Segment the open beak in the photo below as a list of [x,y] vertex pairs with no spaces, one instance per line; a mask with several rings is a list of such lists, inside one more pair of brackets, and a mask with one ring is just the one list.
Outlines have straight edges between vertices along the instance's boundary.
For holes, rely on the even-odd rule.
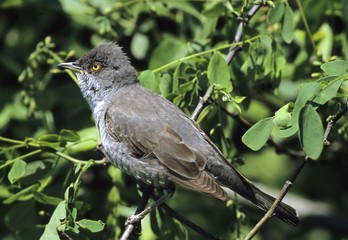
[[80,72],[78,73],[82,72],[82,70],[80,66],[75,63],[77,62],[67,62],[59,64],[58,65],[59,67],[69,69],[75,72]]

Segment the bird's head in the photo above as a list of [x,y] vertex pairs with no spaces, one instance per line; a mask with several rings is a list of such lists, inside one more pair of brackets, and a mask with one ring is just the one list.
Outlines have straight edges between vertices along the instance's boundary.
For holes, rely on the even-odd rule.
[[127,57],[119,46],[113,43],[101,43],[94,48],[89,52],[78,60],[74,62],[68,62],[59,64],[59,66],[74,71],[77,77],[80,88],[84,96],[92,107],[102,101],[123,86],[133,84],[137,82],[137,74],[135,69],[131,65]]

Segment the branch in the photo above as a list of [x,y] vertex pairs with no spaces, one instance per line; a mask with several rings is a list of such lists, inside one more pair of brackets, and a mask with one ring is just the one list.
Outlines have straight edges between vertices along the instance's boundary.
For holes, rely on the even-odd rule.
[[271,207],[266,213],[263,217],[254,227],[248,234],[244,239],[245,240],[249,240],[253,238],[261,228],[267,221],[267,220],[273,216],[275,211],[277,207],[281,202],[287,193],[293,185],[297,177],[307,162],[308,158],[308,156],[307,156],[303,158],[302,159],[293,173],[290,178],[290,179],[285,182],[281,191],[278,196],[275,200]]
[[[233,43],[236,43],[241,41],[242,40],[243,32],[244,27],[262,6],[262,5],[257,4],[259,5],[253,5],[242,21],[239,23],[235,37]],[[201,98],[191,116],[191,120],[196,120],[203,109],[213,91],[213,86],[209,86],[205,93],[203,98]],[[230,64],[232,60],[238,51],[242,49],[241,45],[235,45],[230,48],[230,50],[225,59],[227,64]]]
[[[151,195],[153,191],[153,187],[151,186],[147,186],[144,190],[142,195],[141,200],[134,214],[134,215],[138,214],[144,210]],[[127,224],[125,229],[121,237],[120,236],[120,240],[127,240],[132,232],[136,227],[136,226],[138,223],[139,231],[137,232],[141,232],[141,222],[140,221],[137,223],[132,223]]]
[[328,122],[324,135],[324,145],[329,147],[330,143],[328,140],[329,134],[330,134],[333,127],[336,122],[347,112],[348,112],[348,100],[345,107],[346,108],[344,108]]
[[[289,191],[298,175],[303,168],[309,158],[307,155],[305,158],[303,158],[293,173],[289,180],[287,180],[282,189],[279,195],[274,202],[272,206],[267,212],[264,216],[254,227],[249,233],[244,240],[248,240],[252,239],[261,228],[266,222],[269,218],[273,216],[274,212],[279,204],[286,194]],[[328,140],[327,139],[334,125],[344,114],[348,112],[348,100],[345,107],[335,116],[331,119],[327,125],[326,132],[325,130],[324,136],[323,143],[325,146],[329,146],[330,144]]]

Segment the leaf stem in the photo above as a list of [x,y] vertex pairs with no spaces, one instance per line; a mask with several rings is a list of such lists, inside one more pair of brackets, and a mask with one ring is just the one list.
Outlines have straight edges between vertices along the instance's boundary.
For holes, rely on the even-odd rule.
[[151,71],[154,73],[159,72],[163,70],[179,63],[183,61],[186,61],[191,59],[197,57],[207,54],[222,50],[228,48],[237,47],[237,46],[241,47],[242,46],[244,42],[251,42],[262,37],[266,36],[268,34],[261,34],[256,36],[242,42],[240,41],[227,44],[211,49],[197,53],[193,54],[171,62],[153,70]]
[[303,8],[301,1],[302,0],[296,0],[296,2],[298,6],[302,20],[304,24],[306,31],[309,37],[311,43],[313,47],[316,51],[317,53],[318,49],[314,42],[312,34],[307,21]]

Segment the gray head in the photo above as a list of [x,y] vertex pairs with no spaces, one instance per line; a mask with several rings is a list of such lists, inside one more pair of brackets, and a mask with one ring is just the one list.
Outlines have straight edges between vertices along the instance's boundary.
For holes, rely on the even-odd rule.
[[86,99],[88,101],[92,108],[101,101],[116,91],[121,87],[127,85],[137,83],[137,74],[134,68],[130,64],[129,60],[118,45],[108,42],[110,43],[101,43],[85,55],[75,62],[72,62],[59,64],[59,66],[73,70],[76,73],[81,91]]

